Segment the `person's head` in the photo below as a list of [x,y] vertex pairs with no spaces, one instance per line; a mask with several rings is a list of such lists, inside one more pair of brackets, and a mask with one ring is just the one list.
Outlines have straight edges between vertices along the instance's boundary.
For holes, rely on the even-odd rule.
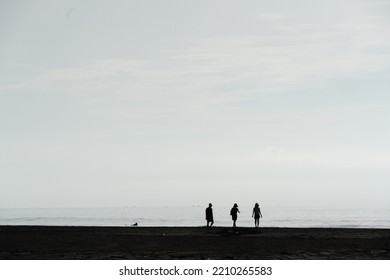
[[233,207],[238,207],[237,203],[235,203]]
[[212,203],[209,203],[209,207],[212,207]]
[[255,203],[255,207],[259,207],[259,204],[257,203]]

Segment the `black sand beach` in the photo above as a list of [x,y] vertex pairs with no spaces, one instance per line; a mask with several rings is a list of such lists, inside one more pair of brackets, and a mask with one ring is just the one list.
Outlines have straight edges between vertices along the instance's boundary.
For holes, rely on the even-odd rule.
[[354,229],[332,228],[238,228],[216,227],[209,229],[205,227],[74,227],[52,226],[0,226],[0,259],[44,259],[57,260],[76,259],[80,260],[87,259],[113,260],[118,259],[150,259],[154,260],[165,259],[224,259],[296,259],[300,260],[311,259],[360,259],[367,260],[390,259],[390,229]]

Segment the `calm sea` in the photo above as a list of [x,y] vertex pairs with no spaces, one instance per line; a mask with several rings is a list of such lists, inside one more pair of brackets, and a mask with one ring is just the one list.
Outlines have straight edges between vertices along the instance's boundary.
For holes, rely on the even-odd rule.
[[[141,226],[201,226],[205,225],[204,207],[194,206],[192,207],[139,207],[105,208],[47,208],[15,209],[0,209],[0,225],[53,225],[84,226],[131,226],[134,222]],[[336,227],[359,228],[390,228],[390,208],[366,209],[336,209],[282,208],[261,208],[264,217],[260,222],[261,226],[268,227]],[[213,207],[214,213],[215,226],[228,226],[232,224],[230,214],[230,207]],[[253,220],[251,216],[252,208],[240,208],[237,224],[239,226],[253,226]]]

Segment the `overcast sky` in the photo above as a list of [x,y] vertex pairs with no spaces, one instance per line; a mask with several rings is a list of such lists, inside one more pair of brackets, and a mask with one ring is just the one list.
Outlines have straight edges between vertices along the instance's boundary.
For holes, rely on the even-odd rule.
[[266,206],[292,206],[359,207],[390,206],[390,0],[359,0],[263,1],[259,0],[229,1],[144,0],[140,1],[34,1],[0,0],[0,207],[67,207],[175,205],[233,205],[251,206],[256,202]]

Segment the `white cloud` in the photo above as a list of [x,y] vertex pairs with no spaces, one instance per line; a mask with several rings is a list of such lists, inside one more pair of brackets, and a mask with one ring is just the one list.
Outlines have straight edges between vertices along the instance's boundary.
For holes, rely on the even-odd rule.
[[316,86],[335,78],[354,77],[368,73],[389,69],[390,55],[385,51],[390,45],[390,36],[386,31],[389,25],[377,17],[360,17],[324,26],[298,24],[286,26],[283,20],[276,24],[277,33],[260,35],[220,37],[195,41],[192,47],[173,52],[163,52],[159,59],[133,60],[129,59],[105,60],[95,60],[86,65],[72,68],[46,70],[21,85],[24,90],[35,90],[66,91],[99,92],[103,91],[135,93],[139,94],[150,93],[158,95],[165,93],[185,95],[193,94],[197,97],[206,100],[219,100],[221,96],[238,98],[248,93],[260,93],[266,91],[287,91]]
[[276,12],[268,12],[266,13],[262,13],[257,16],[258,21],[259,20],[266,21],[276,21],[281,20],[285,18],[285,14]]
[[366,170],[373,169],[379,169],[386,170],[390,168],[390,161],[387,152],[383,153],[378,153],[367,151],[342,151],[338,150],[322,151],[306,151],[290,150],[280,147],[271,146],[255,152],[245,157],[245,161],[250,162],[255,165],[266,167],[289,167],[312,168],[343,169],[347,169],[351,170],[356,169]]
[[[279,183],[280,190],[288,190],[290,186],[304,184],[307,190],[327,190],[327,183],[348,177],[351,184],[371,191],[367,186],[386,188],[390,164],[388,122],[388,83],[386,79],[390,69],[390,23],[386,14],[370,1],[252,1],[235,5],[212,5],[208,2],[178,8],[175,3],[156,9],[148,5],[129,3],[127,7],[110,3],[103,7],[75,6],[76,14],[66,20],[67,5],[55,11],[33,3],[41,12],[8,13],[22,25],[7,29],[8,36],[3,36],[6,61],[0,64],[0,112],[5,152],[0,161],[5,170],[4,185],[18,191],[27,185],[42,189],[70,185],[87,193],[89,188],[113,186],[133,186],[141,182],[144,190],[162,187],[167,195],[191,188],[213,188],[217,191],[243,185],[243,181],[253,182],[252,194],[260,184],[265,192],[280,194],[272,188]],[[151,197],[146,190],[141,196]],[[363,7],[355,2],[370,4]],[[17,63],[29,64],[27,68]],[[368,84],[375,79],[377,84]]]

